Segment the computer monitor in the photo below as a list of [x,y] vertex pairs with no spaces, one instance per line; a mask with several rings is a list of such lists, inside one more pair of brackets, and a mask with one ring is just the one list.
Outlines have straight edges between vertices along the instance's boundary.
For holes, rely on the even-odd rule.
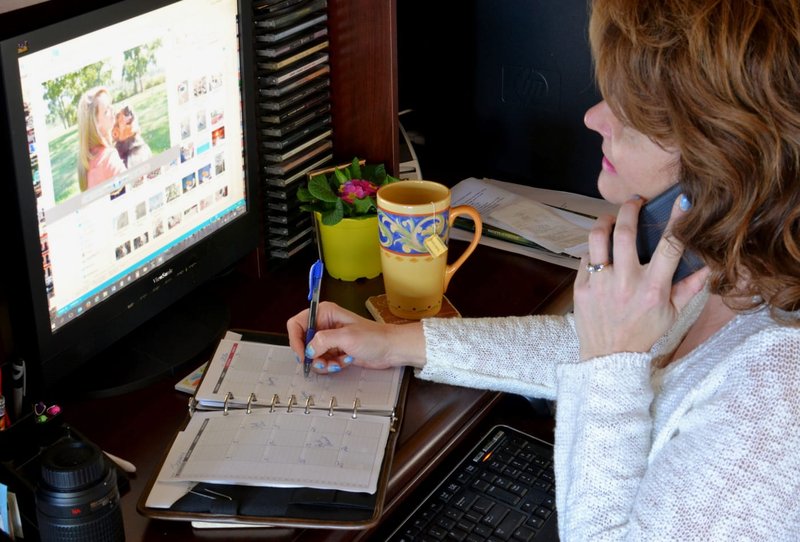
[[[197,288],[227,270],[258,247],[256,142],[254,138],[251,27],[252,6],[245,0],[52,0],[4,15],[0,21],[1,137],[6,245],[4,286],[9,297],[15,352],[26,359],[29,375],[45,394],[57,389],[99,388],[95,392],[117,392],[152,380],[215,340],[217,331],[225,326],[225,311],[211,311]],[[178,310],[187,299],[194,303],[185,311]]]

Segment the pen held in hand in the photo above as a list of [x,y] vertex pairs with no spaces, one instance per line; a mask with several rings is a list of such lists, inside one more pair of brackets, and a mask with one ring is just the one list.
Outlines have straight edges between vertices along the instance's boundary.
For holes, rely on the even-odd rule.
[[[305,344],[307,345],[313,338],[316,331],[317,323],[317,307],[319,302],[321,281],[324,268],[323,263],[318,259],[311,267],[309,275],[309,290],[308,299],[310,303],[309,312],[309,317]],[[312,362],[312,358],[305,354],[303,365],[304,376],[309,377]]]

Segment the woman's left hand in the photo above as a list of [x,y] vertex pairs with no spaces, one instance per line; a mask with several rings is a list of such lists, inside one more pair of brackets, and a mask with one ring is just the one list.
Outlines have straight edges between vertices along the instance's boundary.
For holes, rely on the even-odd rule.
[[[682,309],[704,286],[708,271],[705,267],[674,285],[672,279],[684,250],[684,245],[670,234],[671,226],[683,213],[676,199],[667,228],[650,262],[644,265],[640,264],[636,248],[637,217],[644,200],[637,198],[624,203],[620,208],[615,226],[613,216],[599,217],[589,234],[589,258],[582,260],[574,285],[574,312],[582,360],[618,352],[648,352],[659,338],[670,329]],[[609,246],[613,228],[613,264],[609,264]],[[590,274],[589,265],[594,265],[595,270]],[[598,264],[604,264],[600,270]]]

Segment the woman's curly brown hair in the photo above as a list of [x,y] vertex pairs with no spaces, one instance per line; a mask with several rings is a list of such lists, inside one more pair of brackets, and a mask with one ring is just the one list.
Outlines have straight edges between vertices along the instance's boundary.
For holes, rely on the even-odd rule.
[[616,116],[656,141],[681,150],[681,185],[694,207],[676,228],[675,234],[709,264],[711,292],[743,298],[735,307],[748,310],[766,301],[773,309],[800,310],[800,90],[800,2],[796,0],[593,0],[590,37],[600,89]]

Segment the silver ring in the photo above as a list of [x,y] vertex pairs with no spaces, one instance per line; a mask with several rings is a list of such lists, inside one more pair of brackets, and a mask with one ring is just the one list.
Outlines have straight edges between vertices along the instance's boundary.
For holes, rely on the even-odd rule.
[[602,263],[597,264],[587,263],[586,268],[587,272],[590,274],[603,270],[608,264]]

